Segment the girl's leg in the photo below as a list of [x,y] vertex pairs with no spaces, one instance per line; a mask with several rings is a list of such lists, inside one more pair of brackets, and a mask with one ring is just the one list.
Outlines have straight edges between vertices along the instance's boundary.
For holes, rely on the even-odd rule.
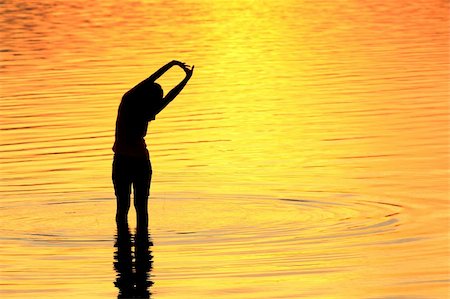
[[130,206],[131,180],[127,165],[128,164],[125,158],[119,156],[115,156],[113,163],[113,172],[112,176],[115,192],[117,205],[116,216],[116,221],[118,225],[123,225],[127,224],[127,217]]
[[152,174],[151,165],[149,160],[145,161],[145,159],[139,166],[139,170],[137,171],[137,175],[133,183],[134,187],[134,205],[136,210],[137,220],[137,225],[138,229],[146,229],[148,226],[148,200]]

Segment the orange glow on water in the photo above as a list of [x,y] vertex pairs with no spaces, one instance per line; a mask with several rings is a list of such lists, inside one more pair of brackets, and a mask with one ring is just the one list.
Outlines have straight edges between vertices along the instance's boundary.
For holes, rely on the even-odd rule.
[[[437,1],[361,3],[357,1],[309,3],[305,1],[211,1],[195,0],[169,4],[165,1],[104,1],[87,4],[82,1],[7,3],[0,10],[4,35],[2,48],[0,146],[3,207],[0,212],[2,240],[0,244],[2,295],[9,298],[59,298],[68,294],[75,298],[109,298],[117,296],[114,267],[115,201],[111,180],[112,147],[117,106],[123,93],[167,62],[175,58],[196,65],[194,76],[180,96],[150,124],[147,138],[154,172],[149,210],[153,268],[150,274],[152,298],[262,298],[444,297],[448,292],[448,64],[448,4]],[[182,73],[172,69],[160,82],[166,91],[182,78]],[[135,214],[131,210],[130,225],[133,231]]]

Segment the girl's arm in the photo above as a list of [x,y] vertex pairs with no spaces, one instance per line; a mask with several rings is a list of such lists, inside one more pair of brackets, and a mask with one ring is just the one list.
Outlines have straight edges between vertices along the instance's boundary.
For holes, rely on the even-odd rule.
[[190,79],[193,73],[194,67],[193,65],[191,69],[189,66],[183,63],[178,64],[185,72],[186,73],[186,77],[176,86],[163,98],[160,107],[157,109],[155,114],[157,114],[165,108],[181,91],[185,86]]
[[142,86],[146,86],[146,85],[154,82],[172,67],[176,65],[181,65],[182,67],[183,63],[175,60],[172,60],[172,61],[163,66],[150,76],[135,86],[125,94],[131,93],[137,89]]
[[166,72],[172,67],[176,65],[180,65],[181,67],[182,63],[181,62],[174,60],[173,60],[162,67],[154,73],[148,78],[145,80],[148,80],[154,82]]

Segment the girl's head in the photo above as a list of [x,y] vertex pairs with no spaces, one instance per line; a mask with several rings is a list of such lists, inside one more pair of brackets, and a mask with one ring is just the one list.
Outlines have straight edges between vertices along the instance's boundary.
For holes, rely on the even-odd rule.
[[150,94],[151,100],[155,100],[159,101],[163,99],[163,90],[161,86],[157,83],[153,83],[151,86],[150,90]]
[[142,101],[140,101],[141,104],[139,109],[143,109],[137,113],[143,113],[147,119],[154,119],[154,117],[160,106],[162,102],[163,96],[163,90],[161,86],[157,83],[152,83],[152,84],[148,86],[146,92],[145,96],[142,96]]

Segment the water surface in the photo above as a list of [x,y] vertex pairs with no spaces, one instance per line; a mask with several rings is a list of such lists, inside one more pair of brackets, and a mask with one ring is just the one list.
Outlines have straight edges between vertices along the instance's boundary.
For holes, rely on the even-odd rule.
[[[448,44],[448,3],[444,1],[248,1],[89,1],[9,1],[0,6],[2,33],[1,66],[0,189],[2,194],[0,243],[2,296],[6,298],[113,298],[117,296],[117,234],[114,221],[115,201],[110,175],[116,111],[122,94],[172,58],[196,65],[194,76],[179,97],[150,124],[147,139],[154,169],[150,203],[151,267],[146,268],[152,298],[444,298],[448,293]],[[166,91],[184,76],[176,68],[160,81]]]

